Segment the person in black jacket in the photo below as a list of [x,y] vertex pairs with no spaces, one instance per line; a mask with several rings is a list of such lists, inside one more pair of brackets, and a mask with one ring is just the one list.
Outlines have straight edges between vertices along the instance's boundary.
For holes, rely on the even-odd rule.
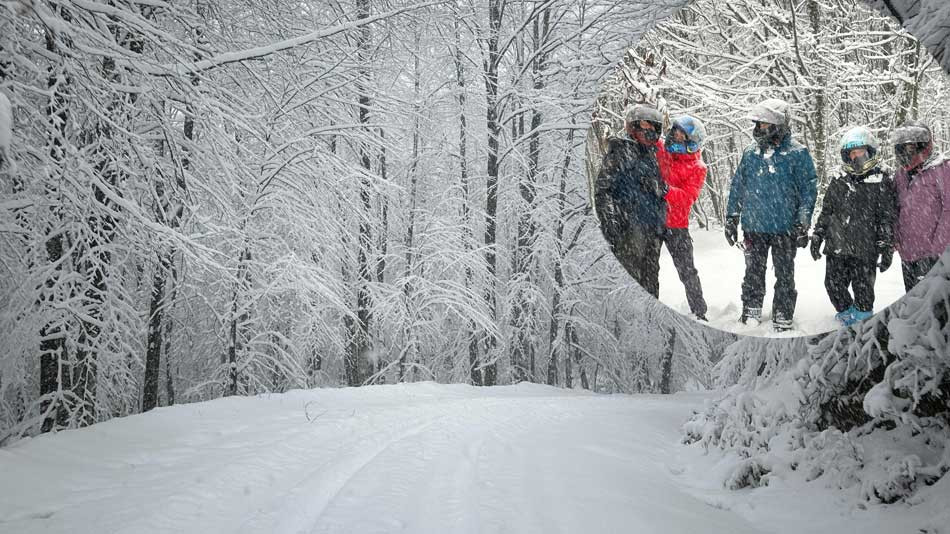
[[666,206],[663,197],[667,190],[660,173],[657,152],[663,148],[659,138],[662,128],[662,115],[655,107],[639,104],[630,109],[625,118],[625,135],[611,138],[595,183],[595,208],[604,235],[617,259],[638,284],[656,298],[659,293],[659,259],[663,233],[665,229]]
[[825,287],[831,301],[837,312],[836,319],[847,326],[872,315],[875,296],[874,287],[877,269],[884,273],[890,265],[893,255],[893,230],[897,212],[896,191],[893,180],[880,166],[881,155],[878,142],[870,130],[864,127],[855,127],[845,133],[840,144],[843,167],[846,174],[833,180],[825,193],[821,211],[811,239],[811,255],[817,261],[821,256],[821,247],[823,242],[826,259]]

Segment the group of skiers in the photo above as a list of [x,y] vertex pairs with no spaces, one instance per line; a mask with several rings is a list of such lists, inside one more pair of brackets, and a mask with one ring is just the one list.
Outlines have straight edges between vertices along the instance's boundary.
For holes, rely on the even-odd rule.
[[[742,286],[742,323],[756,325],[761,321],[768,254],[771,250],[775,278],[772,321],[774,331],[792,330],[797,297],[794,275],[796,249],[809,247],[814,261],[826,256],[825,286],[839,322],[848,326],[873,314],[875,273],[889,269],[895,248],[900,253],[905,291],[913,287],[933,267],[950,242],[950,161],[937,156],[930,127],[920,121],[907,121],[890,133],[898,167],[894,177],[881,165],[882,153],[879,142],[868,128],[860,125],[845,132],[839,143],[844,174],[830,181],[813,231],[808,235],[817,195],[817,174],[809,150],[792,137],[789,103],[778,99],[766,99],[749,110],[755,143],[746,148],[731,181],[724,230],[727,242],[744,250],[745,270]],[[692,241],[688,231],[689,214],[702,189],[707,171],[701,155],[706,132],[701,120],[689,115],[675,116],[664,136],[662,114],[656,107],[638,103],[626,113],[624,135],[610,138],[594,188],[594,200],[603,233],[616,257],[631,276],[655,298],[659,293],[659,254],[665,243],[685,289],[690,310],[697,319],[706,321],[707,306],[693,256]]]

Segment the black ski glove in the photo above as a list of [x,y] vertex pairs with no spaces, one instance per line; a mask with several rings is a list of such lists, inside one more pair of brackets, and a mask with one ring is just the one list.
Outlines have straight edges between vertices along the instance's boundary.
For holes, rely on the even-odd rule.
[[808,230],[806,226],[801,224],[796,224],[793,228],[792,238],[794,238],[796,246],[799,248],[805,248],[808,244],[809,240],[808,235]]
[[813,234],[811,238],[810,252],[812,257],[815,261],[819,260],[822,256],[821,251],[821,247],[823,243],[823,237],[819,234]]
[[738,240],[738,228],[740,217],[737,215],[731,215],[726,218],[724,229],[726,239],[730,247],[735,246]]
[[879,249],[879,254],[880,258],[878,264],[880,272],[884,272],[891,266],[893,258],[893,248],[889,246],[884,246]]

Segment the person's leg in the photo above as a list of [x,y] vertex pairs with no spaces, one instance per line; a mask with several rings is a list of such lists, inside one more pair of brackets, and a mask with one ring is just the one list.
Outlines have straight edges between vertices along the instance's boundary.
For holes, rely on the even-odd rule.
[[636,234],[627,227],[621,234],[613,248],[613,252],[618,261],[632,278],[639,283],[640,276],[638,256],[638,240]]
[[659,284],[658,279],[658,264],[660,240],[658,236],[651,237],[644,229],[636,225],[629,225],[614,251],[615,255],[621,264],[632,278],[644,289],[658,299]]
[[851,275],[848,263],[844,257],[836,255],[826,255],[826,264],[825,285],[826,291],[836,312],[841,312],[850,307],[853,303],[852,297],[848,290],[849,283],[851,282]]
[[905,288],[905,292],[909,292],[913,288],[917,281],[912,262],[901,261],[901,267],[903,283]]
[[773,300],[773,323],[787,323],[789,327],[796,307],[797,297],[794,278],[794,260],[797,249],[795,241],[791,236],[783,235],[773,235],[771,241],[772,260],[776,278]]
[[852,285],[854,293],[854,300],[855,306],[859,311],[866,312],[873,312],[875,296],[874,287],[877,271],[876,259],[869,260],[857,258],[853,258],[853,263],[854,267],[853,272]]
[[902,261],[901,263],[903,280],[905,288],[905,292],[909,292],[919,281],[923,279],[930,270],[936,263],[939,258],[934,257],[930,258],[923,258],[912,261]]
[[693,245],[691,237],[687,229],[683,228],[668,229],[665,235],[665,241],[679,277],[685,288],[687,299],[691,312],[699,318],[705,318],[707,306],[703,296],[700,278],[694,264]]
[[643,254],[641,261],[642,279],[641,286],[655,298],[658,298],[659,292],[659,259],[662,242],[662,236],[647,229],[644,231]]
[[745,232],[743,241],[745,260],[745,271],[742,286],[743,317],[749,312],[757,319],[760,315],[765,293],[765,279],[768,251],[768,236],[764,234]]

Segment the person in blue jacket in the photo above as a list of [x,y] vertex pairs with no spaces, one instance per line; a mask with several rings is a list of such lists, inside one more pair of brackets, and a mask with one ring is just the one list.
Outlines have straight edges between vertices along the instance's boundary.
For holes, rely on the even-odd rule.
[[808,149],[791,137],[788,102],[777,99],[767,99],[753,107],[748,117],[756,123],[752,134],[756,142],[745,150],[731,182],[725,228],[726,238],[730,246],[738,244],[738,230],[741,221],[743,239],[740,245],[745,254],[745,271],[742,287],[743,310],[739,320],[745,324],[759,324],[764,297],[767,260],[770,249],[776,278],[773,299],[772,328],[777,331],[790,330],[797,300],[794,277],[794,261],[796,249],[808,246],[808,231],[817,195],[817,176],[813,160]]

